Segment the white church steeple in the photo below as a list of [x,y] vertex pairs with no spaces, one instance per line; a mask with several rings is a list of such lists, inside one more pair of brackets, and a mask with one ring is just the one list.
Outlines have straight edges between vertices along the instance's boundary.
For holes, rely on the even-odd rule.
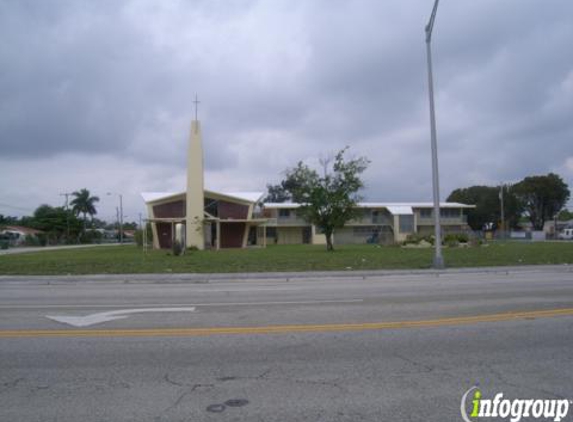
[[204,230],[203,226],[204,214],[204,172],[203,159],[202,136],[200,123],[198,119],[198,106],[199,102],[196,94],[195,101],[195,119],[191,124],[191,130],[188,149],[187,172],[186,207],[186,247],[196,247],[199,249],[204,249]]

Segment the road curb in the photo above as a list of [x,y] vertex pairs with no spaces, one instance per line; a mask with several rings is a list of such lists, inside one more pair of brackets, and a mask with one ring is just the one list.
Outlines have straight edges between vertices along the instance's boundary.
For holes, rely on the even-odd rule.
[[322,280],[332,278],[362,279],[388,277],[413,276],[433,276],[463,274],[483,274],[500,273],[506,274],[515,273],[549,272],[568,273],[573,272],[573,265],[563,264],[561,265],[546,265],[491,267],[454,268],[438,270],[434,269],[388,270],[366,270],[295,272],[228,273],[175,273],[125,274],[65,275],[15,276],[6,275],[0,277],[0,283],[56,284],[93,283],[154,284],[183,284],[187,283],[204,284],[222,282],[273,281],[278,282]]

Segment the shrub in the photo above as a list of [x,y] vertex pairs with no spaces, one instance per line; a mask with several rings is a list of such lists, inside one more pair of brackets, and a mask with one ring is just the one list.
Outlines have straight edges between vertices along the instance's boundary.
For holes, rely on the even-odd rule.
[[134,238],[135,241],[137,246],[142,247],[143,245],[143,230],[138,229],[138,230],[135,231]]
[[447,234],[444,238],[443,244],[448,247],[455,247],[459,246],[459,242],[456,235]]
[[183,244],[181,243],[183,242],[175,241],[173,244],[172,251],[173,249],[173,255],[176,256],[182,255],[185,249]]
[[418,244],[421,240],[421,239],[420,235],[416,234],[409,234],[403,242],[404,245],[411,244]]
[[454,247],[459,246],[460,242],[461,243],[467,244],[469,242],[469,238],[467,234],[463,233],[450,233],[445,236],[443,241],[444,245],[448,246],[449,247]]
[[81,234],[79,239],[80,243],[84,244],[101,243],[102,237],[103,237],[101,233],[97,231],[93,230],[89,230]]
[[48,243],[48,235],[45,233],[38,233],[37,236],[38,241],[40,246],[46,246]]
[[403,243],[404,245],[411,244],[418,244],[422,241],[429,242],[432,246],[434,243],[434,236],[432,235],[411,234],[406,237],[406,239]]
[[24,245],[27,246],[40,246],[40,240],[37,236],[28,234],[25,237],[24,241]]
[[[144,233],[142,229],[139,229],[135,231],[135,235],[134,236],[136,244],[141,247],[143,246],[143,237]],[[151,227],[151,223],[147,223],[146,226],[147,234],[146,232],[147,238],[148,245],[149,244],[153,242],[153,232]]]

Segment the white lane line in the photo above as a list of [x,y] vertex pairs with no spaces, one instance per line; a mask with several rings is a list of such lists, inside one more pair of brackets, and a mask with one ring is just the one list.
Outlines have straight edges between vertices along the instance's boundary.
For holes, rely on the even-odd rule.
[[195,311],[195,307],[180,307],[176,308],[155,308],[133,309],[128,309],[104,312],[83,316],[52,316],[46,315],[46,318],[65,324],[71,325],[75,327],[84,327],[114,320],[127,318],[129,315],[137,313],[148,313],[181,312],[191,312]]
[[57,304],[35,305],[31,304],[15,305],[0,305],[0,309],[12,310],[25,309],[82,309],[105,308],[117,308],[123,306],[129,306],[134,308],[147,307],[155,307],[163,309],[170,307],[187,307],[192,306],[196,307],[207,306],[214,306],[218,307],[231,306],[256,306],[279,305],[291,305],[343,303],[361,303],[365,299],[344,299],[322,300],[295,301],[281,301],[259,302],[225,302],[203,303],[181,303],[171,304],[155,303],[151,304],[147,303],[141,304],[130,303],[112,304],[82,304],[78,305],[62,304]]

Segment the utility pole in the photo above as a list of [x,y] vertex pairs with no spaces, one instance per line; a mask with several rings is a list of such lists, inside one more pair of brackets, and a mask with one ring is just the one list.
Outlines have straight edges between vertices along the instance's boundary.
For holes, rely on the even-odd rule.
[[118,235],[119,233],[119,229],[120,225],[119,221],[120,212],[118,207],[115,207],[116,211],[116,223],[117,221]]
[[504,184],[502,183],[500,187],[500,193],[499,198],[500,196],[501,214],[501,222],[502,238],[505,239],[505,224],[504,203]]
[[123,244],[123,209],[122,198],[122,194],[119,194],[120,206],[120,221],[119,219],[120,227],[120,234],[119,232],[120,238],[120,244]]
[[66,225],[67,231],[66,238],[66,242],[69,242],[70,231],[69,222],[69,196],[73,194],[71,193],[66,192],[64,193],[60,193],[60,196],[65,196],[65,200],[66,220]]
[[431,52],[431,37],[437,11],[439,0],[435,0],[431,16],[428,23],[425,28],[426,36],[426,41],[428,76],[429,98],[430,113],[431,135],[432,174],[433,190],[434,217],[435,233],[435,254],[433,262],[433,267],[439,269],[444,268],[445,265],[442,253],[441,236],[440,211],[439,186],[438,160],[437,149],[437,140],[434,99],[432,67]]
[[[119,236],[119,241],[122,245],[123,243],[123,213],[122,194],[120,193],[116,193],[119,197],[119,205],[118,216]],[[112,195],[115,194],[111,192],[107,192],[106,195]]]

